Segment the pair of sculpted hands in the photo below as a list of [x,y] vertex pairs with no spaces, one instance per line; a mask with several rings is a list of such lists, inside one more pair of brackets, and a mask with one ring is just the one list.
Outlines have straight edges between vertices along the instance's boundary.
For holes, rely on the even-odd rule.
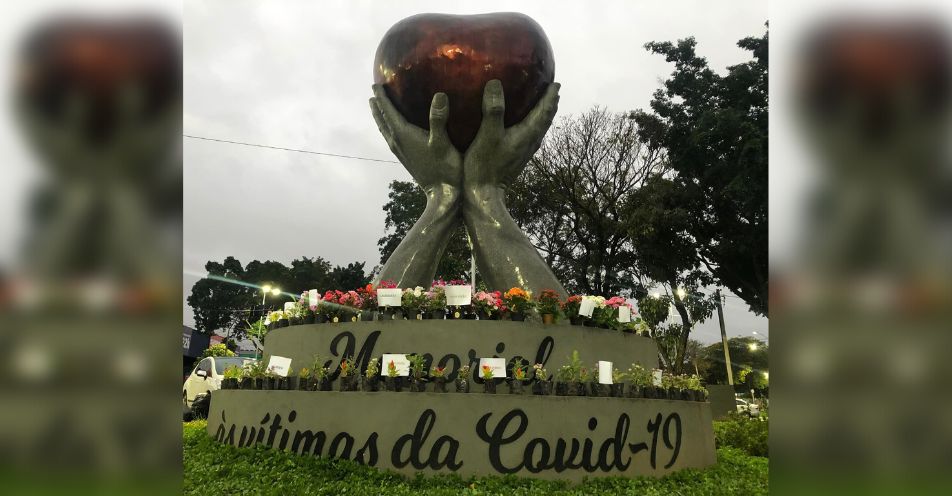
[[522,122],[508,128],[504,126],[505,101],[501,81],[493,80],[486,84],[482,104],[483,118],[475,139],[464,153],[460,153],[450,141],[446,128],[450,113],[450,103],[445,93],[435,93],[430,107],[428,131],[408,123],[388,98],[382,85],[374,85],[370,106],[379,129],[394,154],[427,194],[427,204],[423,214],[388,260],[380,274],[380,280],[393,280],[400,287],[429,286],[449,239],[461,220],[465,223],[471,239],[480,274],[490,288],[502,290],[517,286],[534,291],[552,289],[564,294],[564,290],[535,248],[514,222],[505,206],[505,186],[518,176],[539,147],[557,111],[559,83],[550,84],[545,94]]

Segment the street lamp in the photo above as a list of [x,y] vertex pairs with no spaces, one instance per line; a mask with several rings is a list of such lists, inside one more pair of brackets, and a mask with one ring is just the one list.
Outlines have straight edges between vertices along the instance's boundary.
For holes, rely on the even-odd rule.
[[752,351],[756,351],[758,348],[758,344],[756,343],[750,343],[749,346],[749,350]]
[[264,305],[266,297],[269,292],[274,296],[278,296],[281,292],[281,290],[268,284],[266,284],[261,287],[263,293],[262,298],[262,305]]

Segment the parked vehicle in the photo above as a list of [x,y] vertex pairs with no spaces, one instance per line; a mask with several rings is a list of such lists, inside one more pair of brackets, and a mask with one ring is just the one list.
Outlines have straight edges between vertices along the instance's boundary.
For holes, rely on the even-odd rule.
[[195,367],[186,379],[183,388],[183,400],[185,407],[191,408],[196,400],[203,395],[210,395],[211,391],[220,389],[224,371],[227,367],[234,366],[242,367],[255,361],[254,359],[237,357],[207,357],[198,362]]
[[735,398],[736,404],[737,412],[742,414],[746,414],[751,417],[758,417],[760,413],[759,407],[756,403],[748,402],[747,400],[739,398]]

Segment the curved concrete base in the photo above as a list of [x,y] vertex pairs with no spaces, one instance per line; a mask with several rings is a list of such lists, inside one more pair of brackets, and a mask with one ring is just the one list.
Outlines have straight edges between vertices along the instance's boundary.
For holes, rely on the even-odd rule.
[[705,467],[716,463],[710,403],[642,399],[436,393],[262,391],[222,390],[213,392],[207,432],[218,441],[238,446],[261,444],[306,455],[345,458],[369,465],[410,474],[418,472],[456,473],[462,476],[514,474],[541,478],[580,481],[583,477],[644,475],[659,476],[687,467]]

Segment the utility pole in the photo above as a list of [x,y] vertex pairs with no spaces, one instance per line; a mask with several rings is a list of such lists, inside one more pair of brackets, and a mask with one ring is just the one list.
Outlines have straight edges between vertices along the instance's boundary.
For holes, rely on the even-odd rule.
[[716,299],[716,306],[721,334],[727,372],[728,382],[732,387],[734,384],[732,373],[731,363],[724,321],[721,299],[720,289],[718,288],[715,293]]

